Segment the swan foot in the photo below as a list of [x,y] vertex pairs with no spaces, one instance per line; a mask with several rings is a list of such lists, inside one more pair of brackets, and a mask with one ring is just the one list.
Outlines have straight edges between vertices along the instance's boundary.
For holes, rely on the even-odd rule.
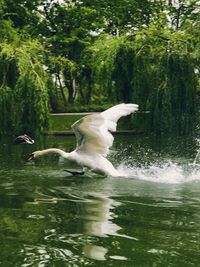
[[85,174],[85,171],[73,171],[65,169],[65,171],[73,175],[74,176],[80,176]]

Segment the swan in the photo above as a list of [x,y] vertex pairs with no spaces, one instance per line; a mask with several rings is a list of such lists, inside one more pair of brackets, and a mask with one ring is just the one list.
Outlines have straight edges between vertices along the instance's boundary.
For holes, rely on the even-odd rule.
[[36,151],[29,155],[28,161],[29,160],[51,153],[57,153],[62,157],[71,161],[74,161],[83,167],[87,167],[94,172],[101,173],[107,176],[123,176],[120,173],[106,157],[109,152],[109,148],[112,146],[114,138],[111,132],[115,132],[117,125],[117,121],[122,117],[130,114],[138,110],[138,104],[126,104],[122,103],[114,106],[100,113],[96,113],[86,116],[75,122],[72,126],[72,128],[75,134],[77,142],[76,149],[69,153],[57,148],[50,148],[40,151]]

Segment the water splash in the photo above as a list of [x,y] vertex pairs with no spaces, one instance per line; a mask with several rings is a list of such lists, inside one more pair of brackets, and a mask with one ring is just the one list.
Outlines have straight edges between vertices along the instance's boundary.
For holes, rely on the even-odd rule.
[[195,139],[195,140],[198,146],[198,148],[197,153],[193,162],[193,166],[196,166],[199,159],[200,153],[200,139],[198,138]]
[[145,149],[139,147],[135,148],[131,147],[128,148],[129,154],[125,149],[120,150],[118,154],[123,158],[123,162],[117,168],[120,173],[125,177],[141,180],[169,184],[177,184],[195,182],[200,182],[200,137],[192,140],[186,140],[183,144],[179,142],[180,140],[173,141],[167,142],[167,150],[165,141],[165,146],[161,147],[159,151],[158,148],[155,153],[154,149],[149,149],[148,145]]
[[194,165],[194,161],[191,165],[191,163],[180,164],[169,160],[161,163],[153,163],[147,166],[139,166],[141,167],[133,166],[128,166],[124,163],[121,164],[118,168],[118,170],[122,173],[126,174],[127,177],[148,181],[160,183],[171,184],[175,184],[186,183],[194,181],[200,181],[200,165]]

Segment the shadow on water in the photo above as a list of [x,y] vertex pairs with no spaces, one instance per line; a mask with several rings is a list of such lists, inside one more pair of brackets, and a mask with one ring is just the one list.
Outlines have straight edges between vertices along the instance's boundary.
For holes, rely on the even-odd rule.
[[[200,183],[198,179],[188,179],[194,170],[198,171],[198,162],[188,170],[187,166],[193,163],[198,149],[196,141],[192,139],[157,139],[145,137],[118,136],[110,156],[115,165],[129,172],[131,176],[118,178],[104,177],[89,173],[82,177],[70,176],[63,169],[77,167],[52,155],[27,164],[27,155],[34,150],[45,147],[58,147],[67,151],[72,150],[75,142],[74,137],[49,137],[31,146],[14,146],[9,138],[1,138],[0,159],[2,163],[0,173],[0,236],[2,241],[0,245],[0,266],[121,266],[198,266],[199,262],[200,216]],[[181,179],[176,177],[178,167],[181,171]],[[175,183],[169,183],[167,179],[177,179]]]

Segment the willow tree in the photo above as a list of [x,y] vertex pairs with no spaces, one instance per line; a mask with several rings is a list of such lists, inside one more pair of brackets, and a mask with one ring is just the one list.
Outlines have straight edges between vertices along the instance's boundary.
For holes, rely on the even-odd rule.
[[101,103],[105,101],[108,102],[117,102],[116,94],[115,89],[116,88],[114,84],[113,75],[116,62],[116,57],[119,50],[120,45],[124,42],[125,38],[123,36],[118,38],[108,35],[104,35],[98,39],[95,43],[84,52],[83,62],[84,66],[91,69],[91,78],[93,82],[93,98],[96,98],[98,95],[98,100]]
[[15,42],[8,44],[4,42],[0,44],[0,100],[0,112],[1,116],[0,125],[0,132],[3,134],[12,133],[16,133],[16,134],[25,132],[30,133],[39,133],[44,132],[48,125],[48,113],[49,115],[48,102],[47,75],[44,69],[44,66],[41,60],[42,47],[38,42],[32,40],[28,41],[22,41],[16,44]]
[[149,122],[149,129],[158,134],[186,134],[191,133],[195,126],[197,111],[197,97],[198,81],[195,72],[195,62],[191,51],[191,47],[188,46],[191,36],[181,32],[174,33],[167,30],[162,31],[155,26],[157,25],[153,25],[147,29],[139,31],[131,35],[117,38],[108,36],[98,40],[91,48],[90,56],[93,58],[91,66],[93,73],[94,88],[103,88],[102,92],[105,98],[109,98],[113,102],[134,102],[140,104],[140,110],[146,110],[150,111]]
[[64,106],[63,108],[65,111],[68,104],[73,104],[76,96],[76,89],[75,78],[77,71],[76,65],[74,61],[70,60],[66,57],[60,56],[54,57],[56,56],[49,56],[48,59],[48,65],[49,71],[54,78],[55,82],[55,88],[58,87],[63,101]]

